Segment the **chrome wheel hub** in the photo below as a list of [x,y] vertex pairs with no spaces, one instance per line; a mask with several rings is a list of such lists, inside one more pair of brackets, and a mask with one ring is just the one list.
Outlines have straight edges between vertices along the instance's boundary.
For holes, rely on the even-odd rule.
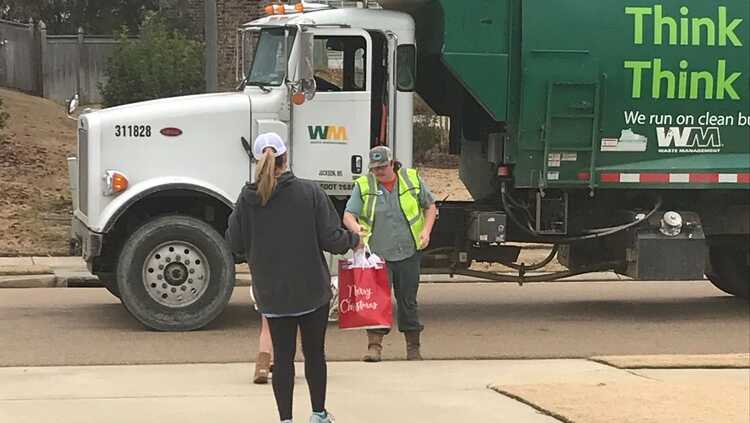
[[191,244],[180,241],[173,241],[158,246],[149,253],[144,264],[143,273],[143,280],[146,291],[153,300],[162,305],[173,308],[185,307],[197,301],[205,292],[208,286],[210,275],[210,270],[208,262],[203,252]]

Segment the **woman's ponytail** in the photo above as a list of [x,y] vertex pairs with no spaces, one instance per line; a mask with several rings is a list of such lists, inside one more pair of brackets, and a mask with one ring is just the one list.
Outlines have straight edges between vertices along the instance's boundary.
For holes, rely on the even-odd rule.
[[273,151],[267,148],[262,157],[257,164],[256,169],[257,192],[261,200],[261,205],[265,207],[269,201],[277,183],[276,170],[276,162]]

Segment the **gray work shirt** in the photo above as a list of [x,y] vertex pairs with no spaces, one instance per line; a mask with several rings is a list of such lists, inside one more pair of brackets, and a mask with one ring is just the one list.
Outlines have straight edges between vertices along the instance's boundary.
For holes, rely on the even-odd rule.
[[[387,261],[401,261],[412,257],[416,252],[416,246],[408,223],[401,209],[399,198],[399,185],[394,186],[393,192],[389,192],[380,182],[378,185],[373,232],[369,242],[371,251]],[[358,217],[362,212],[363,204],[359,185],[355,184],[354,190],[346,206],[346,211]],[[420,205],[423,210],[434,204],[433,196],[420,176],[421,189],[419,199]]]

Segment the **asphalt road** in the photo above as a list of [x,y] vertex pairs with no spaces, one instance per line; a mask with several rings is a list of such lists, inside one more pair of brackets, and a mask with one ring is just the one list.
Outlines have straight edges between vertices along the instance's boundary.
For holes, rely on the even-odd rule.
[[[576,282],[519,286],[504,284],[423,284],[420,293],[422,318],[426,328],[423,338],[424,356],[429,359],[533,358],[582,358],[596,355],[745,353],[750,352],[750,303],[722,294],[708,283]],[[218,363],[251,361],[256,353],[259,316],[252,311],[247,288],[238,288],[226,312],[206,329],[188,333],[160,333],[147,330],[129,316],[118,300],[100,288],[63,288],[59,289],[0,289],[0,366],[178,363]],[[358,360],[367,345],[362,332],[341,331],[333,324],[327,340],[329,360]],[[385,359],[404,359],[403,337],[394,333],[385,338]]]

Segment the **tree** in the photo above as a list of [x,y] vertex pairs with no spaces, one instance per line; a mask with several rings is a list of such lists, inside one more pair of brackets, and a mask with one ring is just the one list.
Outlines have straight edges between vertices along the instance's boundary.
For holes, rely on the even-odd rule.
[[158,0],[7,0],[0,0],[0,19],[26,22],[30,19],[37,21],[44,21],[50,34],[75,34],[80,26],[87,34],[110,35],[116,30],[125,26],[131,34],[136,33],[147,12],[158,10]]
[[139,39],[128,38],[127,34],[123,32],[117,36],[119,42],[107,63],[105,70],[107,82],[98,85],[106,106],[112,106],[159,98],[192,94],[203,92],[205,85],[203,44],[169,28],[163,19],[156,14],[145,19]]

